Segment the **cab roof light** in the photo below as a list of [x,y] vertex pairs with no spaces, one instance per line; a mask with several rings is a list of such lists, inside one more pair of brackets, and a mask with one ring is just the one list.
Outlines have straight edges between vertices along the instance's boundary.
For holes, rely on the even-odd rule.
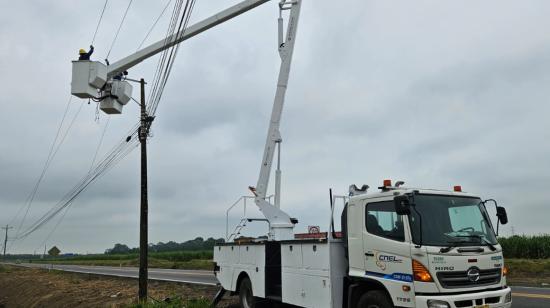
[[423,264],[416,260],[413,260],[412,265],[414,279],[415,281],[426,282],[433,282],[433,279],[431,275],[428,270]]
[[390,179],[385,179],[383,182],[383,186],[386,187],[391,187],[392,185],[392,183]]
[[462,187],[459,185],[455,185],[453,190],[455,191],[453,192],[462,192]]

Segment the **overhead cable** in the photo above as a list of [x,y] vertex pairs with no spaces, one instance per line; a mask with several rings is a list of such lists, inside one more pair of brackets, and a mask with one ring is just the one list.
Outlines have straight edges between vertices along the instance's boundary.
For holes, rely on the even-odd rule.
[[100,26],[104,13],[107,6],[108,0],[106,0],[104,4],[103,8],[101,12],[100,17],[97,24],[93,37],[92,41],[91,42],[91,46],[95,42],[96,36],[98,32],[98,30]]
[[155,27],[164,14],[167,9],[172,1],[173,0],[169,0],[164,8],[151,27],[140,44],[137,48],[136,51],[139,51]]
[[111,52],[114,46],[119,34],[131,5],[133,0],[130,0],[127,7],[125,11],[122,19],[116,32],[115,36],[113,40],[110,48],[105,58],[106,59],[108,59]]
[[26,207],[26,210],[24,216],[19,224],[17,229],[16,234],[18,234],[25,220],[32,205],[34,199],[42,181],[44,178],[49,167],[51,162],[55,156],[57,152],[56,147],[67,115],[69,110],[72,99],[72,94],[68,101],[53,141],[50,147],[50,149],[42,170],[33,188],[30,193],[26,199],[24,204],[17,213],[14,217],[10,223],[11,224],[15,221],[22,209]]
[[139,123],[133,127],[133,131],[130,135],[130,139],[128,142],[124,141],[117,144],[105,158],[94,167],[92,171],[87,173],[58,203],[31,225],[27,229],[17,236],[17,239],[21,240],[25,238],[42,227],[57,215],[61,211],[72,204],[72,202],[96,180],[102,176],[116,165],[136,147],[140,144],[138,138],[137,139]]

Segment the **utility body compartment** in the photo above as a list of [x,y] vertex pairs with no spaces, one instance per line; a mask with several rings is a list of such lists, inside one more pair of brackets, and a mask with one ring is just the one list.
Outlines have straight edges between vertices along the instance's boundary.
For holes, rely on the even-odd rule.
[[216,275],[220,283],[226,290],[237,291],[239,277],[244,273],[249,276],[252,285],[254,296],[273,299],[286,303],[304,307],[326,308],[341,307],[342,301],[343,279],[346,267],[343,255],[343,249],[341,240],[313,239],[304,240],[276,241],[253,243],[227,243],[218,245],[214,249],[214,260],[218,268]]

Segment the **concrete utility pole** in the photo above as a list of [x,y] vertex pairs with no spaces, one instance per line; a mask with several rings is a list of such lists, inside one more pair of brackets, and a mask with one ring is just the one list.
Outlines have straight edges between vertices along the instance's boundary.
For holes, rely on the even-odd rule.
[[141,193],[140,216],[140,239],[139,274],[139,301],[147,301],[148,262],[148,195],[147,172],[147,138],[149,133],[149,129],[154,118],[147,115],[145,100],[145,82],[143,78],[140,80],[141,92],[141,102],[140,106],[141,112],[139,134],[139,138],[141,145]]
[[5,237],[4,244],[3,255],[3,259],[5,260],[7,244],[8,234],[8,230],[13,228],[14,227],[9,227],[9,225],[6,225],[6,227],[2,227],[2,229],[5,229]]

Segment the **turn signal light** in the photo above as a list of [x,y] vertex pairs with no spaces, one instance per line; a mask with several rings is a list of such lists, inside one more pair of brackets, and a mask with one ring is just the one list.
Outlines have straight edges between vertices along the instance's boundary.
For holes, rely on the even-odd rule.
[[421,263],[419,261],[413,260],[412,265],[414,279],[415,281],[428,282],[433,282],[433,279],[427,268]]
[[458,185],[457,185],[455,186],[454,187],[454,191],[457,192],[462,192],[462,187]]
[[391,180],[387,179],[383,181],[383,186],[386,187],[391,187],[392,185]]
[[508,272],[508,268],[505,266],[503,266],[502,270],[502,274],[503,276],[507,276]]

